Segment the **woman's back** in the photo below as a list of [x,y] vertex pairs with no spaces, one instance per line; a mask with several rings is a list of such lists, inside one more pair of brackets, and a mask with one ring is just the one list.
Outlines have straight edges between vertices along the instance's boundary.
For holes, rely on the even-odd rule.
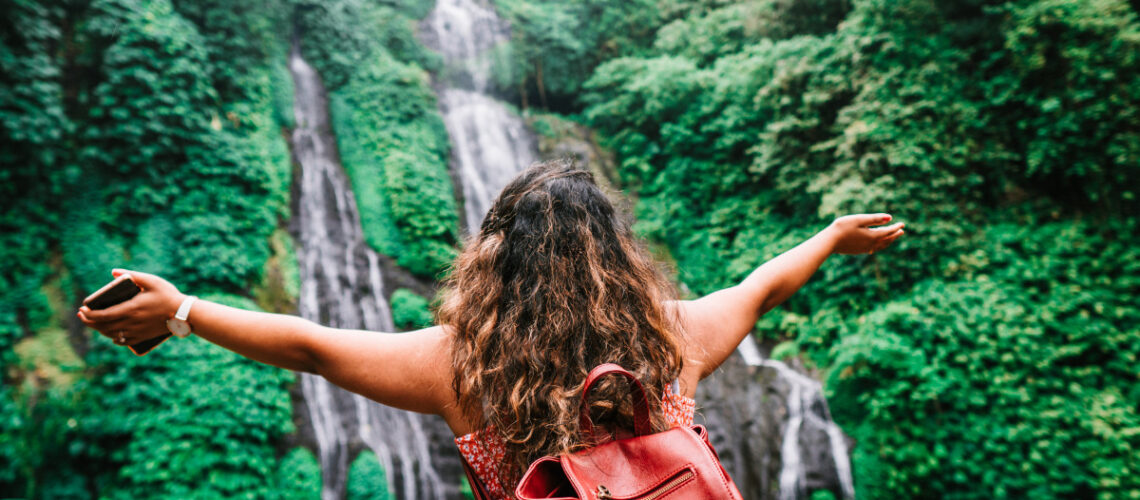
[[[493,425],[455,438],[456,445],[462,457],[469,465],[475,475],[483,484],[489,494],[496,498],[507,498],[509,488],[504,488],[500,480],[501,469],[506,463],[505,457],[506,451],[505,443]],[[696,404],[694,400],[679,393],[679,384],[674,384],[670,391],[665,394],[661,407],[665,421],[672,427],[685,427],[693,425]]]
[[[635,372],[649,389],[654,408],[653,426],[660,431],[671,426],[662,408],[667,400],[665,388],[681,374],[681,329],[665,304],[674,298],[669,283],[634,239],[627,220],[621,217],[587,172],[557,162],[531,167],[502,190],[479,229],[466,246],[445,284],[447,291],[439,311],[439,321],[452,335],[452,386],[460,409],[492,443],[503,484],[517,479],[531,460],[580,447],[577,404],[586,374],[597,365],[613,361]],[[612,383],[604,384],[592,410],[599,421],[621,426],[633,415],[630,405]]]

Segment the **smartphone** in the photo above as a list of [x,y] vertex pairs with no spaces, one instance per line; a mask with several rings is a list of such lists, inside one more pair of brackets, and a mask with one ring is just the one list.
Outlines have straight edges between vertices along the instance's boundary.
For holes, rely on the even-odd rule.
[[[128,273],[124,273],[85,299],[82,304],[93,310],[107,308],[126,301],[138,294],[141,290],[133,281]],[[127,346],[134,354],[141,356],[147,353],[172,336],[168,331],[163,335]]]

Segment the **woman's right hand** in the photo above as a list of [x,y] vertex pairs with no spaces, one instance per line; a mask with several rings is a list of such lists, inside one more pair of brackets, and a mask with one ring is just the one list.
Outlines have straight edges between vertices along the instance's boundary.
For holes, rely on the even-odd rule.
[[881,226],[891,221],[892,217],[888,214],[856,214],[839,217],[826,229],[831,232],[834,239],[833,253],[845,254],[849,255],[875,252],[884,249],[904,234],[903,228],[905,224],[900,222],[889,226]]
[[173,317],[185,296],[171,283],[155,275],[134,271],[116,269],[112,271],[112,277],[117,277],[125,273],[129,273],[133,282],[140,287],[141,292],[125,302],[100,310],[93,310],[84,305],[79,309],[77,315],[84,324],[92,328],[121,345],[131,345],[168,333],[166,321]]
[[[418,412],[437,414],[454,411],[455,396],[451,388],[450,336],[439,326],[398,334],[328,328],[296,316],[245,310],[206,300],[193,302],[187,318],[195,336],[253,360],[296,371],[318,374],[335,384],[386,405]],[[123,333],[126,341],[115,343],[130,345],[167,333],[166,320],[172,318],[186,297],[175,286],[158,276],[134,271],[114,270],[114,277],[128,272],[142,291],[126,302],[101,310],[81,307],[77,314],[86,325],[115,340]]]

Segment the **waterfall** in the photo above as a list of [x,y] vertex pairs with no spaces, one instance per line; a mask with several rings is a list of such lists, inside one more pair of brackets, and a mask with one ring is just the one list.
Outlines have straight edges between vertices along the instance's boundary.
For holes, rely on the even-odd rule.
[[[747,338],[732,361],[736,365],[702,384],[702,413],[723,459],[746,498],[803,499],[811,489],[832,489],[848,500],[854,496],[845,437],[828,415],[820,384],[776,361],[763,359],[751,338]],[[494,199],[507,182],[538,157],[536,141],[523,120],[505,104],[493,97],[493,57],[509,38],[509,28],[485,0],[438,0],[435,7],[420,25],[420,39],[443,56],[444,68],[435,78],[440,109],[452,143],[451,169],[460,186],[464,202],[464,219],[468,232],[475,232]],[[780,450],[768,450],[769,443],[783,443]],[[782,394],[783,398],[767,398],[774,393]]]
[[[301,277],[300,316],[330,327],[395,332],[384,290],[379,257],[364,242],[359,216],[348,180],[339,163],[335,142],[329,123],[327,94],[318,74],[302,59],[296,44],[290,56],[289,67],[295,83],[294,109],[296,125],[291,138],[294,156],[301,167],[297,218],[300,244],[298,254]],[[432,437],[439,434],[430,427],[442,425],[429,417],[384,406],[334,386],[320,376],[302,373],[300,383],[307,417],[314,436],[322,471],[322,500],[344,498],[348,464],[358,450],[366,447],[376,453],[397,499],[455,498],[457,486],[445,484],[433,459]],[[447,478],[457,483],[459,476]]]
[[440,109],[452,144],[452,170],[459,182],[464,200],[464,220],[469,232],[476,231],[496,195],[515,175],[537,159],[535,140],[524,121],[505,104],[490,95],[494,50],[509,40],[509,27],[484,0],[438,0],[434,9],[421,24],[421,38],[425,44],[442,54],[445,66],[437,82]]
[[[779,361],[763,358],[753,338],[749,335],[738,346],[736,355],[723,365],[719,373],[703,382],[699,394],[705,408],[704,417],[716,439],[727,448],[720,455],[747,498],[775,498],[790,500],[806,498],[812,489],[831,489],[847,500],[855,497],[846,438],[831,418],[820,383]],[[779,442],[778,450],[772,447]]]

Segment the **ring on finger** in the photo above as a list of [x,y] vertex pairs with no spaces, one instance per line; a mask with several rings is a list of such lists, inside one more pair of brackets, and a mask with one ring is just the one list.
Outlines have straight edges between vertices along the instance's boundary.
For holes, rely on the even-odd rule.
[[125,335],[123,331],[119,331],[118,334],[116,341],[119,344],[124,344],[126,340],[125,339]]

